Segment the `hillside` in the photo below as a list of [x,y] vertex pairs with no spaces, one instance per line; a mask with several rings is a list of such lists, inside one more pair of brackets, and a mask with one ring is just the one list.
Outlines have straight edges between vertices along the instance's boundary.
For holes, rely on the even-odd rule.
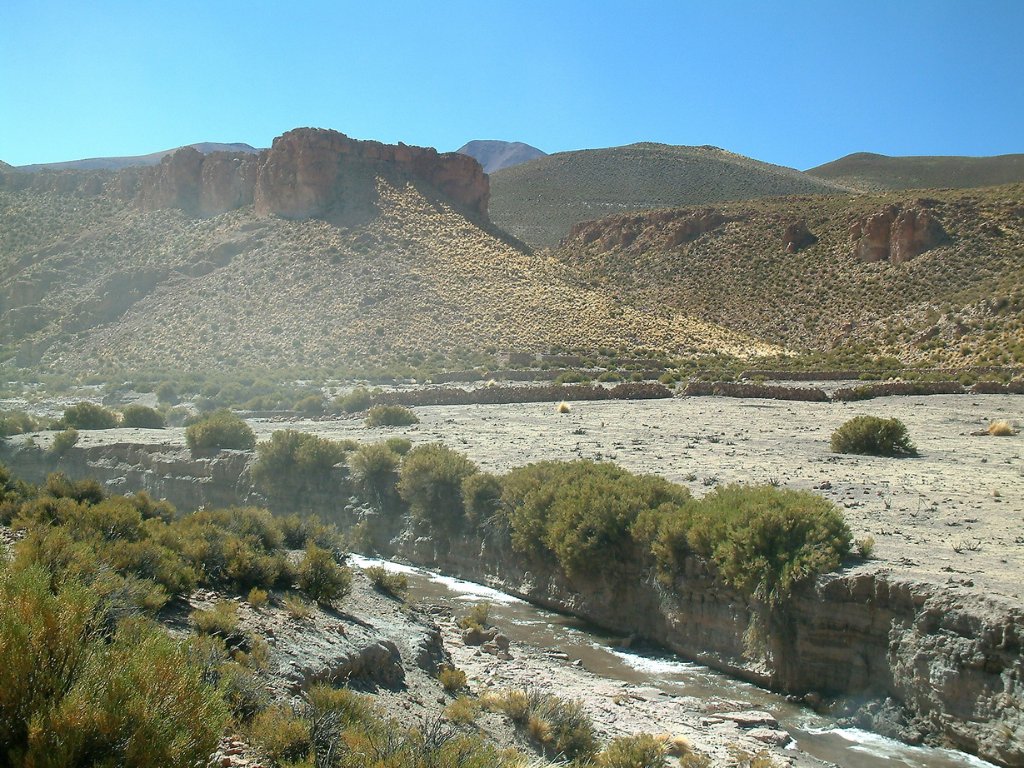
[[494,222],[533,247],[551,247],[558,243],[575,223],[627,211],[796,194],[832,193],[838,191],[836,184],[807,176],[795,170],[758,161],[712,147],[693,147],[643,143],[620,147],[558,153],[497,172],[492,176],[490,212]]
[[585,349],[655,347],[681,354],[723,351],[742,355],[773,350],[745,336],[667,311],[650,312],[613,299],[605,289],[577,289],[567,266],[523,252],[486,220],[486,177],[471,158],[416,148],[354,141],[334,132],[303,129],[286,133],[254,162],[232,155],[202,157],[183,149],[140,178],[128,200],[114,194],[125,178],[108,175],[100,194],[17,188],[0,192],[0,320],[5,359],[58,370],[85,371],[164,367],[213,369],[307,367],[340,369],[401,361],[458,360],[483,351],[546,351],[555,346]]
[[792,349],[817,351],[834,357],[892,355],[906,362],[940,365],[1024,365],[1024,290],[1020,278],[1024,262],[1024,187],[1019,185],[968,191],[933,191],[928,199],[892,195],[799,197],[730,203],[702,209],[679,209],[611,217],[578,226],[554,256],[586,278],[582,285],[610,288],[621,300],[693,315]]
[[917,156],[893,157],[870,153],[855,153],[808,170],[806,174],[837,183],[857,188],[876,191],[889,190],[939,188],[966,188],[992,186],[1024,182],[1024,153],[987,157],[939,156]]
[[520,142],[509,142],[494,140],[472,140],[455,151],[459,153],[471,156],[479,162],[486,173],[491,174],[499,170],[521,164],[537,158],[546,156],[546,153],[530,145]]
[[[31,164],[17,167],[18,171],[35,172],[43,170],[116,170],[124,168],[140,166],[151,166],[159,164],[163,157],[171,155],[182,147],[170,149],[139,156],[107,157],[91,158],[78,160]],[[227,143],[201,142],[187,145],[203,154],[209,154],[215,152],[228,152],[257,153],[259,150],[245,143]]]

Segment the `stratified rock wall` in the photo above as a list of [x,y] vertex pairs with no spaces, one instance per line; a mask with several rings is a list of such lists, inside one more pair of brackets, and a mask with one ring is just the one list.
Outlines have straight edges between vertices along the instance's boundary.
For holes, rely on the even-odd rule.
[[895,204],[887,206],[882,210],[853,223],[850,228],[850,236],[854,255],[862,261],[871,262],[887,260],[897,264],[907,262],[924,252],[948,241],[948,236],[941,224],[927,206],[928,201],[917,201],[914,205],[905,208]]

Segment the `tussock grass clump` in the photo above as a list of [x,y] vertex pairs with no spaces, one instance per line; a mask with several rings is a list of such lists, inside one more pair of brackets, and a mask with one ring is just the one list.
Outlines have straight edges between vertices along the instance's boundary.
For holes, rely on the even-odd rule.
[[571,407],[569,403],[563,400],[558,403],[556,407],[556,411],[561,414],[566,414],[571,411]]
[[370,408],[367,413],[366,427],[410,426],[419,423],[419,418],[409,409],[403,406],[393,405],[380,405]]
[[408,591],[409,587],[408,577],[403,573],[392,571],[380,566],[373,566],[364,570],[376,590],[397,598],[403,598]]
[[467,614],[458,619],[457,624],[462,629],[468,629],[483,630],[489,626],[490,603],[486,602],[482,602],[474,605]]
[[513,689],[497,700],[497,705],[518,728],[525,730],[532,740],[550,757],[586,764],[594,759],[598,751],[598,743],[593,723],[580,701],[563,699],[553,694],[542,692],[536,689]]
[[1003,420],[991,421],[987,428],[988,434],[994,436],[1011,436],[1017,433],[1016,431],[1010,422]]
[[612,740],[608,745],[597,757],[595,761],[596,768],[663,768],[667,764],[665,743],[650,734],[636,734],[629,736],[619,737]]
[[186,443],[190,449],[225,449],[248,450],[255,446],[256,441],[254,432],[243,420],[225,409],[216,412],[187,427],[186,432]]
[[917,449],[910,440],[906,427],[900,420],[893,418],[888,419],[872,416],[861,415],[850,419],[838,428],[831,436],[831,452],[841,453],[893,457],[908,457],[917,455]]
[[447,719],[456,724],[465,725],[472,723],[479,717],[481,710],[481,705],[479,701],[467,695],[461,695],[444,709],[444,714]]
[[192,612],[190,616],[198,631],[203,634],[226,638],[234,634],[238,627],[238,606],[232,601],[223,600],[218,602],[211,609],[198,609]]

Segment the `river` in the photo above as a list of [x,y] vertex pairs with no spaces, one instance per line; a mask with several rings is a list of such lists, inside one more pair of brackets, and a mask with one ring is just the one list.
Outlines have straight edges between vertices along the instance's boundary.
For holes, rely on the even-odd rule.
[[670,695],[741,702],[742,708],[770,712],[795,739],[797,747],[810,756],[847,768],[878,768],[900,766],[911,768],[994,768],[994,764],[961,752],[931,747],[911,746],[861,729],[841,727],[836,721],[790,702],[782,696],[664,652],[621,648],[621,636],[612,636],[573,617],[546,610],[488,587],[397,563],[352,555],[349,560],[359,568],[376,565],[405,573],[410,581],[409,600],[451,606],[457,614],[465,612],[468,605],[483,601],[490,603],[490,621],[516,644],[526,644],[579,661],[587,670],[606,679],[654,687]]

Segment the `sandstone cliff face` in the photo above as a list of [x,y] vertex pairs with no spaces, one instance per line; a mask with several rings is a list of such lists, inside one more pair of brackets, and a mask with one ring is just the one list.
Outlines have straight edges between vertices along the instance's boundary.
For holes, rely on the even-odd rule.
[[138,172],[138,204],[150,210],[169,208],[180,209],[191,215],[212,216],[252,203],[257,157],[243,153],[215,153],[205,155],[190,147],[183,147],[162,160],[159,165]]
[[336,131],[304,128],[290,131],[275,139],[270,150],[261,155],[255,190],[256,212],[292,218],[304,218],[324,216],[336,208],[360,203],[374,192],[373,181],[377,174],[428,184],[475,216],[486,217],[489,194],[488,180],[479,164],[470,157],[453,153],[440,155],[433,149],[354,140]]
[[871,262],[887,260],[893,263],[904,263],[930,249],[947,242],[949,238],[939,221],[926,206],[926,201],[917,201],[913,206],[905,208],[895,204],[853,223],[850,229],[850,236],[854,255],[862,261]]

